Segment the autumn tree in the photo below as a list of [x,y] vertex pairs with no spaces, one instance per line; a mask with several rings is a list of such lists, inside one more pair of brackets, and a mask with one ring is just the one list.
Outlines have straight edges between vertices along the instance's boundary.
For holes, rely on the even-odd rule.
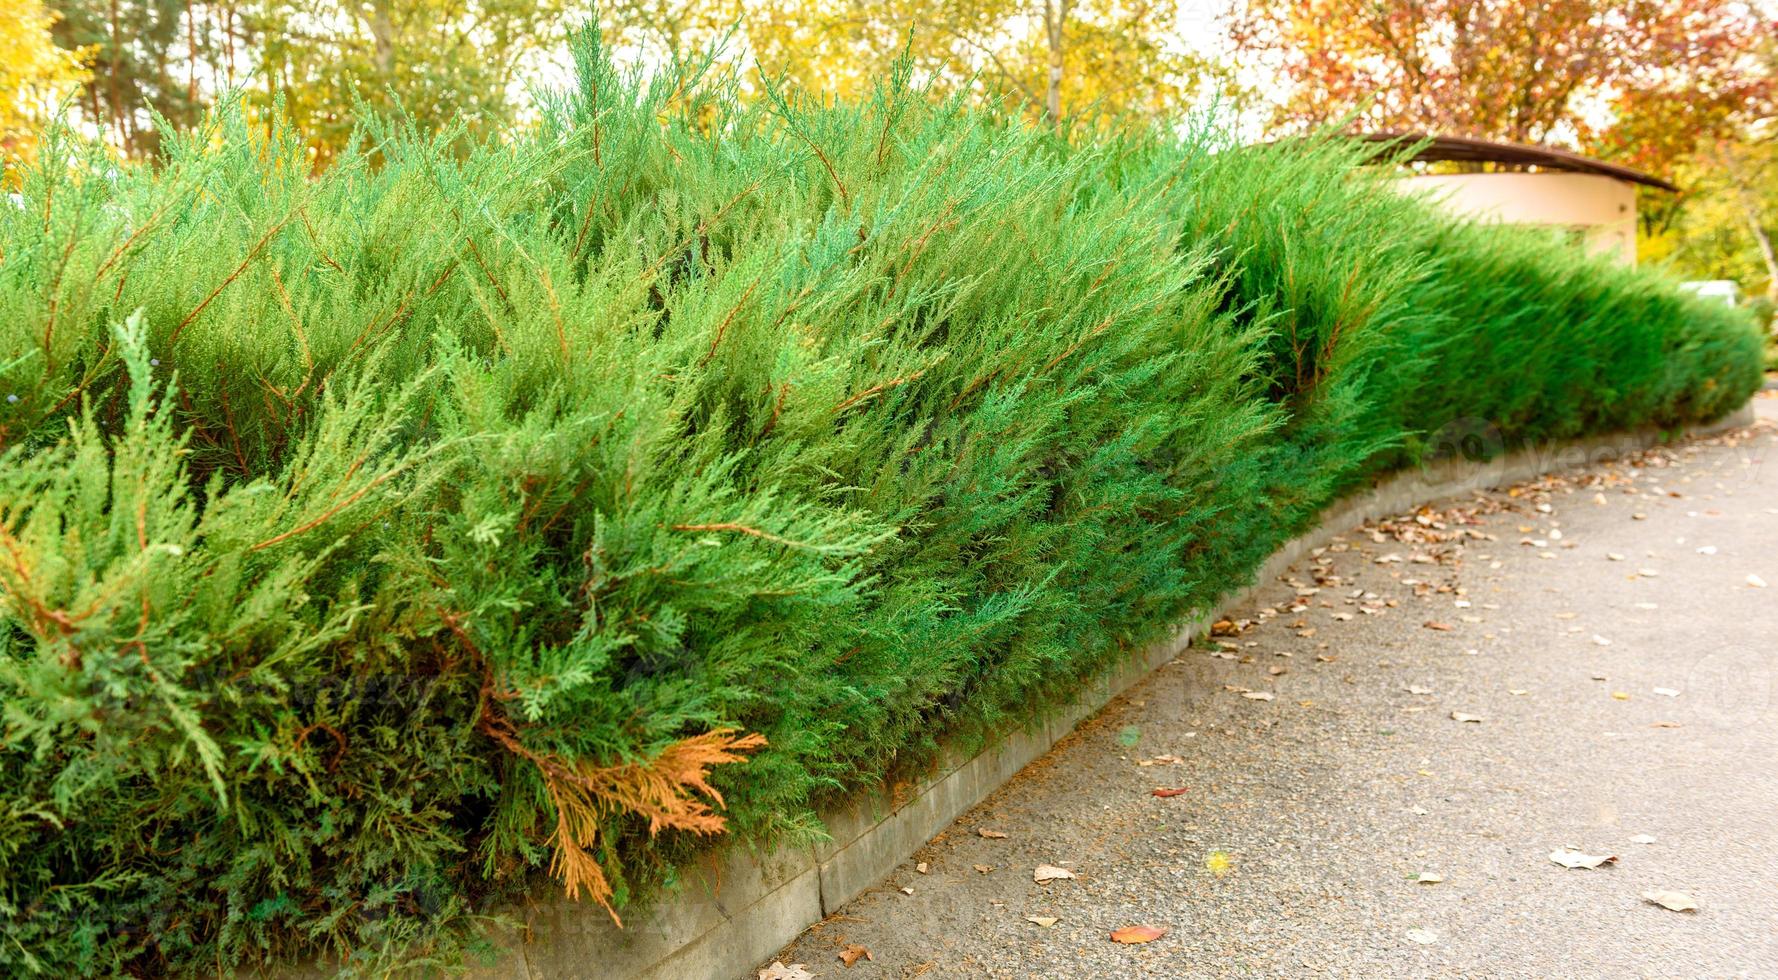
[[282,100],[284,110],[309,141],[318,165],[327,161],[350,136],[359,104],[386,112],[397,111],[429,129],[457,125],[472,139],[494,135],[515,121],[525,97],[525,84],[536,76],[526,70],[564,44],[573,20],[562,0],[315,0],[298,6],[283,0],[264,0],[248,20],[259,43],[257,75],[251,87],[258,98]]
[[916,71],[939,95],[964,90],[1020,108],[1053,125],[1090,111],[1168,119],[1185,109],[1208,83],[1232,84],[1176,30],[1177,5],[1159,0],[890,0],[823,3],[812,0],[645,0],[637,4],[609,5],[602,13],[602,24],[620,52],[627,47],[680,61],[732,33],[726,51],[731,59],[807,90],[843,95],[855,95],[906,54]]
[[83,62],[91,53],[83,49],[71,51],[58,48],[51,37],[56,15],[38,0],[0,0],[0,165],[28,154],[36,130],[85,77]]
[[[1357,128],[1435,132],[1529,143],[1562,142],[1619,156],[1655,170],[1689,148],[1684,143],[1712,129],[1720,130],[1749,103],[1770,99],[1772,81],[1754,54],[1759,41],[1778,29],[1778,21],[1755,6],[1722,0],[1277,0],[1246,0],[1230,15],[1230,34],[1240,55],[1283,79],[1288,92],[1276,105],[1276,123],[1301,128],[1351,118]],[[1631,118],[1647,122],[1632,129],[1616,128]]]
[[176,126],[192,126],[200,116],[206,103],[195,73],[209,64],[194,33],[205,18],[205,6],[188,0],[48,0],[59,17],[54,29],[56,42],[67,50],[90,50],[94,82],[83,91],[83,107],[93,122],[104,127],[111,141],[129,156],[152,154],[159,146],[156,115]]

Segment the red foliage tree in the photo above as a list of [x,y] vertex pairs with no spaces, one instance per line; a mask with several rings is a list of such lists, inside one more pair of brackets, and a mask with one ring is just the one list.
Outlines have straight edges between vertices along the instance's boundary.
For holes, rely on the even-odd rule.
[[1703,139],[1770,110],[1774,79],[1757,48],[1778,29],[1772,13],[1750,3],[1708,0],[1247,0],[1231,13],[1229,31],[1239,53],[1289,83],[1289,96],[1277,108],[1277,122],[1295,129],[1327,124],[1352,114],[1354,127],[1421,131],[1532,143],[1567,143],[1660,172]]

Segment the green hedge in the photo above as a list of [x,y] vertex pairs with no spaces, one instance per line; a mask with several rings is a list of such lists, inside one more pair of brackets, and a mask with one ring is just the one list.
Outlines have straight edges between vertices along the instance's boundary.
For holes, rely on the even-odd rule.
[[1752,326],[1647,274],[1600,265],[1541,237],[1451,224],[1388,190],[1333,143],[1243,149],[1211,135],[1057,139],[1015,121],[928,99],[894,78],[864,104],[741,103],[720,80],[621,77],[584,43],[578,88],[553,101],[538,129],[457,157],[454,136],[367,122],[361,149],[315,177],[290,132],[228,112],[207,132],[177,137],[158,168],[121,168],[69,136],[50,140],[16,207],[0,203],[0,898],[5,972],[196,972],[330,951],[360,966],[458,957],[477,918],[550,875],[619,908],[674,882],[673,867],[709,842],[810,839],[818,806],[882,776],[917,771],[942,737],[977,738],[1044,712],[1084,678],[1250,579],[1260,560],[1340,494],[1469,434],[1494,444],[1721,416],[1759,384],[1760,344]]

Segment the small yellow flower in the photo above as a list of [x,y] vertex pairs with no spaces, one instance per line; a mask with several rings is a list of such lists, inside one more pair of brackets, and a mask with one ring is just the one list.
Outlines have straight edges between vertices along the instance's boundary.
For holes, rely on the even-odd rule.
[[1232,869],[1232,863],[1228,853],[1221,851],[1213,851],[1205,858],[1205,867],[1210,873],[1219,878],[1224,876]]

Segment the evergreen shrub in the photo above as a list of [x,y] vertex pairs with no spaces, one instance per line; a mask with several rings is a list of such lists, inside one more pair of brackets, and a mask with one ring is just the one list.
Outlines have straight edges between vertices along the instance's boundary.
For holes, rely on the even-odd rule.
[[1265,556],[1341,494],[1440,451],[1449,432],[1485,428],[1495,444],[1716,418],[1760,383],[1760,339],[1744,318],[1686,297],[1658,276],[1609,266],[1535,235],[1454,223],[1391,191],[1335,142],[1242,148],[1211,133],[1057,136],[962,104],[932,102],[899,75],[857,104],[738,98],[724,79],[620,75],[589,38],[578,47],[578,86],[551,100],[537,129],[461,152],[458,136],[367,119],[360,148],[312,175],[300,141],[276,123],[224,111],[202,132],[169,135],[163,163],[123,168],[68,133],[50,139],[0,220],[0,965],[6,973],[198,973],[330,954],[354,969],[459,958],[477,920],[543,880],[616,911],[674,884],[674,867],[704,845],[812,839],[819,806],[930,759],[940,737],[979,738],[1039,716],[1091,675],[1248,581]]

